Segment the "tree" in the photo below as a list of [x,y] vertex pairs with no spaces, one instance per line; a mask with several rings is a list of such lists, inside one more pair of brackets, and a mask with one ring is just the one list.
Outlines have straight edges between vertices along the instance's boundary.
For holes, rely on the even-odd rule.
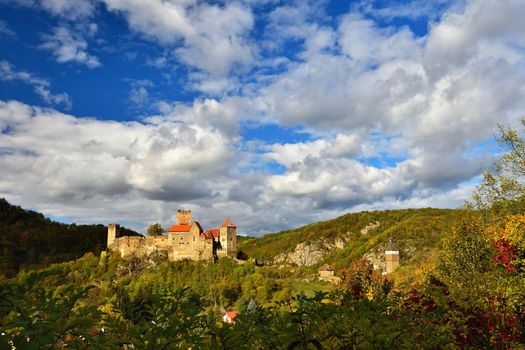
[[[496,138],[498,143],[504,151],[494,164],[494,169],[484,173],[482,182],[477,188],[473,197],[475,205],[480,209],[491,209],[497,212],[498,214],[512,212],[522,212],[525,208],[525,141],[518,134],[516,130],[504,125],[498,125],[499,130],[499,134]],[[525,128],[525,117],[521,122]]]
[[159,223],[155,223],[151,225],[150,225],[147,230],[147,235],[150,236],[159,236],[163,234],[164,230],[160,224]]

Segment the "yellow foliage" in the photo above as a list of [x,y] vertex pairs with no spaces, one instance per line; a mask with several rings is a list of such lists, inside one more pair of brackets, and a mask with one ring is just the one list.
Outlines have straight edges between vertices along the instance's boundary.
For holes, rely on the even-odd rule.
[[525,249],[525,214],[517,214],[515,215],[509,215],[505,217],[505,219],[496,224],[490,225],[487,230],[491,238],[496,241],[502,239],[506,240],[510,243],[521,249]]

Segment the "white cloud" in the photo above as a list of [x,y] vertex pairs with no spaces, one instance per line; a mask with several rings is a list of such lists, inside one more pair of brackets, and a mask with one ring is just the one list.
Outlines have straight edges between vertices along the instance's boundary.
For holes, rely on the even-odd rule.
[[147,90],[144,86],[140,86],[136,87],[133,87],[130,93],[129,98],[132,103],[139,107],[143,107],[147,101],[149,97],[149,94]]
[[130,102],[135,106],[133,107],[141,108],[146,107],[149,103],[150,99],[150,95],[147,89],[154,85],[152,81],[145,79],[141,80],[130,80],[131,86],[131,90],[129,94],[129,98]]
[[227,75],[234,66],[243,66],[250,65],[254,56],[253,48],[247,40],[247,36],[254,23],[253,16],[249,8],[235,2],[222,5],[212,5],[191,0],[185,1],[136,0],[132,1],[116,0],[104,0],[108,10],[123,14],[132,29],[147,36],[155,39],[164,44],[170,44],[175,46],[175,56],[187,65],[200,70],[212,77],[221,77]]
[[420,54],[419,41],[407,27],[403,27],[399,29],[380,29],[373,21],[356,14],[345,15],[339,26],[339,42],[342,52],[347,55],[353,60],[369,65],[386,62],[395,59],[407,59],[416,58]]
[[37,8],[45,11],[53,15],[61,17],[68,20],[82,20],[91,17],[95,10],[97,0],[0,0],[0,4],[3,3],[14,6]]
[[[69,215],[90,216],[92,221],[121,219],[169,223],[178,205],[193,209],[205,223],[216,224],[226,215],[231,215],[246,233],[270,231],[327,218],[349,210],[419,206],[454,206],[467,198],[473,180],[492,163],[492,155],[476,150],[477,144],[491,138],[498,122],[513,123],[525,107],[525,40],[525,6],[519,1],[472,0],[448,9],[443,16],[415,13],[415,2],[409,2],[402,16],[433,19],[428,35],[419,38],[407,27],[380,27],[372,18],[394,18],[386,9],[375,13],[373,5],[367,16],[354,11],[328,26],[326,16],[316,14],[317,7],[304,2],[278,7],[260,21],[265,26],[262,41],[255,43],[249,40],[255,24],[250,1],[211,4],[195,1],[105,0],[108,10],[122,14],[133,30],[157,41],[189,68],[189,85],[215,95],[215,99],[201,96],[190,103],[152,100],[147,84],[133,84],[129,98],[138,105],[153,103],[160,112],[139,123],[111,122],[76,117],[6,101],[0,107],[0,166],[8,171],[0,175],[0,193],[60,213],[68,206]],[[239,125],[272,123],[311,132],[312,141],[265,144],[258,141],[243,141]],[[5,80],[20,80],[40,87],[43,99],[49,83],[0,63]],[[65,51],[63,60],[88,64],[87,43],[81,44],[67,28],[64,37],[74,40],[73,49]],[[284,44],[290,42],[302,49],[282,58]],[[56,53],[65,41],[54,40],[59,43],[49,49]],[[439,0],[428,7],[443,5]],[[280,167],[272,175],[271,166]],[[24,190],[29,186],[35,190],[30,193]]]
[[220,133],[180,123],[165,122],[158,124],[120,123],[84,118],[77,118],[50,110],[36,108],[14,101],[0,103],[0,127],[5,133],[0,134],[0,166],[4,170],[0,176],[0,193],[20,195],[22,182],[33,190],[25,193],[24,200],[39,203],[49,201],[77,206],[95,204],[100,198],[120,200],[139,194],[147,200],[175,201],[185,203],[212,196],[214,192],[207,180],[226,175],[230,154],[228,139]]
[[13,65],[8,62],[4,60],[0,60],[0,79],[6,81],[21,81],[28,84],[45,86],[49,86],[51,84],[47,80],[37,77],[30,73],[23,71],[18,71]]
[[16,33],[10,29],[6,21],[0,20],[0,36],[12,37],[16,37]]
[[42,0],[39,5],[45,10],[49,12],[54,15],[60,16],[71,20],[75,20],[84,18],[89,17],[93,14],[96,5],[94,0]]
[[54,94],[49,90],[50,82],[25,71],[17,71],[14,66],[5,60],[0,60],[0,80],[7,81],[20,81],[27,84],[33,85],[35,93],[41,97],[46,103],[53,105],[64,105],[66,110],[70,110],[72,106],[72,101],[69,95],[65,93]]
[[420,19],[425,17],[433,19],[439,17],[443,9],[453,6],[458,7],[463,6],[464,1],[439,0],[427,0],[423,2],[416,0],[406,1],[408,2],[366,0],[357,5],[360,11],[376,18],[391,20],[397,18],[403,18]]
[[101,64],[99,60],[96,56],[90,55],[87,51],[87,42],[77,33],[73,33],[66,27],[55,27],[52,34],[47,34],[43,36],[44,42],[40,46],[41,48],[52,52],[57,62],[61,63],[74,62],[85,65],[90,68],[95,68],[100,66]]
[[35,88],[35,92],[47,103],[53,105],[64,105],[65,110],[70,110],[72,107],[72,101],[70,97],[67,93],[52,94],[48,89],[38,84]]

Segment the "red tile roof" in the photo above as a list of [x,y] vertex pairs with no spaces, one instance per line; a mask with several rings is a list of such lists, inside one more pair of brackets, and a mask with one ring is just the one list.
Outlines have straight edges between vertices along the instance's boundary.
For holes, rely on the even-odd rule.
[[191,228],[191,225],[174,225],[169,228],[168,232],[189,232]]
[[221,226],[222,227],[236,227],[236,225],[232,222],[230,218],[228,217]]
[[211,239],[212,237],[212,235],[210,231],[208,230],[206,231],[205,231],[201,233],[200,232],[200,237],[203,237],[207,239]]
[[200,235],[208,238],[216,238],[220,237],[220,230],[217,228],[213,228],[205,231]]
[[234,311],[228,311],[230,312],[226,312],[226,315],[231,319],[235,318],[237,315],[238,314]]

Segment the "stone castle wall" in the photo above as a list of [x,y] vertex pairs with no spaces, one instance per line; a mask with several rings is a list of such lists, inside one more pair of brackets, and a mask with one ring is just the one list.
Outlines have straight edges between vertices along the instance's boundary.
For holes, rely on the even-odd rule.
[[[168,235],[143,237],[133,236],[134,237],[127,236],[118,238],[118,225],[112,223],[108,227],[108,249],[120,252],[121,256],[125,258],[138,257],[145,256],[157,251],[166,251],[169,260],[173,261],[185,259],[196,260],[211,260],[219,256],[234,255],[236,252],[236,227],[220,227],[221,244],[211,236],[201,235],[202,229],[198,223],[193,223],[188,232],[169,232]],[[177,225],[186,225],[187,220],[191,220],[191,211],[183,211],[179,210],[177,213]]]
[[123,258],[148,255],[155,251],[160,250],[168,250],[168,237],[164,236],[151,237],[125,236],[116,239],[114,244],[116,249],[118,250]]

